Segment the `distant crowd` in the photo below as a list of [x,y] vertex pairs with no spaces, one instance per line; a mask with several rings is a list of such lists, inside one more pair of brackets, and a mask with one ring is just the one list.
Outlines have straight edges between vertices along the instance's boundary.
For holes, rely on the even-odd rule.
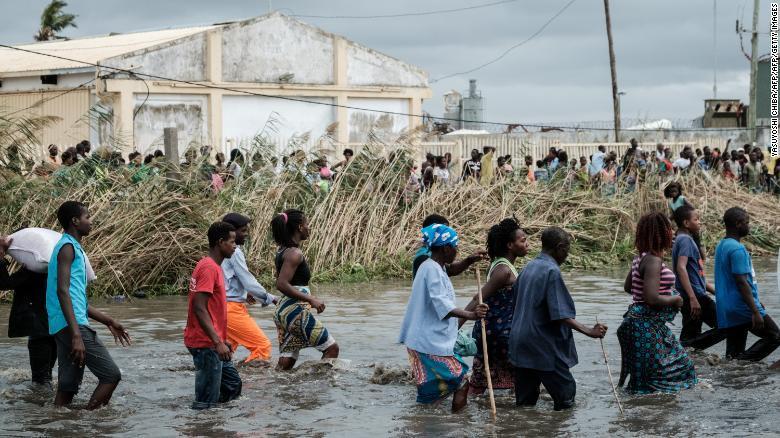
[[436,184],[450,185],[472,181],[485,185],[507,179],[519,182],[540,183],[562,180],[572,185],[600,187],[605,194],[615,194],[617,182],[623,180],[630,191],[637,181],[651,174],[665,177],[699,171],[710,177],[718,177],[741,183],[752,191],[780,194],[780,161],[759,148],[748,145],[735,149],[722,151],[718,148],[705,147],[701,149],[684,148],[675,160],[671,150],[658,142],[655,151],[642,150],[635,139],[631,139],[629,148],[621,158],[615,151],[607,151],[603,144],[592,156],[569,157],[565,150],[552,147],[544,158],[534,161],[534,157],[526,155],[521,166],[514,168],[511,155],[496,155],[496,147],[485,146],[482,152],[476,149],[471,151],[471,158],[460,166],[454,164],[450,152],[438,157],[429,153],[420,167],[419,177],[414,168],[407,185],[407,192],[424,191]]
[[[621,157],[614,151],[607,151],[603,145],[591,156],[569,157],[564,149],[551,148],[545,157],[538,159],[526,154],[521,165],[515,168],[512,155],[496,155],[496,147],[484,146],[482,152],[476,149],[471,151],[471,157],[460,165],[449,153],[439,156],[428,153],[420,166],[412,166],[404,191],[406,200],[437,185],[449,186],[470,182],[487,185],[506,180],[521,183],[539,184],[562,181],[572,187],[588,187],[598,189],[605,195],[616,194],[619,181],[626,190],[632,190],[636,183],[651,175],[665,177],[694,172],[739,183],[755,193],[772,193],[780,196],[780,160],[749,144],[730,150],[728,144],[724,151],[706,146],[701,149],[684,148],[675,160],[671,149],[658,142],[654,151],[642,150],[635,139],[631,139],[629,148]],[[342,160],[331,166],[325,157],[309,159],[304,151],[298,150],[279,159],[255,153],[248,163],[240,150],[232,149],[229,158],[220,152],[213,155],[210,145],[188,149],[179,165],[180,170],[197,170],[214,191],[219,191],[229,181],[270,167],[277,174],[287,170],[299,171],[317,192],[328,192],[338,172],[349,165],[354,156],[354,150],[344,149]],[[62,151],[55,145],[49,145],[47,158],[37,165],[27,166],[20,160],[15,164],[12,159],[7,168],[23,173],[26,166],[34,175],[64,181],[72,179],[75,173],[91,174],[121,169],[129,173],[129,178],[136,183],[159,173],[169,163],[161,149],[146,155],[136,151],[129,154],[126,161],[119,151],[103,151],[93,154],[90,142],[85,140]]]

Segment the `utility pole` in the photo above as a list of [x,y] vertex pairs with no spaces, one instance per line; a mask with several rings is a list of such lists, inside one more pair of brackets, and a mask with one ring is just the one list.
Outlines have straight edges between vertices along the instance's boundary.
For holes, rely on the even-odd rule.
[[609,0],[604,0],[604,4],[606,21],[606,26],[608,42],[612,85],[613,108],[614,116],[614,125],[615,143],[619,142],[620,122],[620,105],[618,93],[617,79],[615,59],[611,27],[611,22],[609,8]]
[[751,59],[750,82],[749,104],[748,115],[748,123],[751,142],[755,142],[757,137],[756,134],[756,111],[757,101],[756,96],[757,78],[758,56],[758,27],[760,0],[754,0],[754,4],[751,39]]
[[717,99],[717,0],[713,0],[713,99]]

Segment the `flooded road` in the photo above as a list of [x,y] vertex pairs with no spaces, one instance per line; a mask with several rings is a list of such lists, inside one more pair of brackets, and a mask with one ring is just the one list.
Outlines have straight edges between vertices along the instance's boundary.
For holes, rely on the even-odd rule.
[[[626,415],[622,419],[614,402],[598,340],[575,334],[580,363],[572,371],[578,383],[576,408],[567,412],[552,412],[552,401],[544,395],[536,408],[515,409],[513,394],[504,393],[497,396],[498,422],[491,422],[487,399],[473,399],[462,414],[449,415],[449,402],[434,407],[415,404],[415,387],[403,377],[408,364],[405,348],[395,343],[410,289],[408,281],[313,288],[329,306],[321,317],[340,345],[342,359],[333,366],[317,362],[316,350],[304,350],[295,371],[281,374],[267,369],[239,368],[244,384],[242,397],[220,408],[200,413],[189,409],[195,388],[192,360],[181,340],[186,317],[186,297],[167,297],[123,303],[92,302],[125,324],[136,343],[128,349],[114,346],[107,329],[93,322],[124,375],[110,406],[94,412],[53,408],[51,394],[36,392],[30,387],[26,339],[6,339],[9,305],[0,306],[0,347],[0,435],[18,436],[330,436],[532,436],[635,435],[668,436],[715,435],[742,436],[779,435],[780,372],[768,370],[768,364],[780,359],[780,350],[760,364],[716,363],[725,352],[725,342],[694,358],[702,385],[681,394],[634,397],[621,393]],[[625,269],[598,272],[572,272],[564,274],[577,306],[577,319],[591,325],[597,318],[610,326],[605,343],[616,380],[620,371],[620,351],[615,332],[631,298],[621,291]],[[780,301],[774,259],[756,260],[760,290],[769,314],[780,320]],[[274,357],[277,345],[271,309],[256,306],[250,311],[274,344]],[[473,279],[463,278],[455,281],[459,304],[464,305],[476,290]],[[97,380],[87,371],[81,393],[77,396],[75,406],[84,406]],[[241,360],[248,352],[240,348],[236,357]],[[680,315],[673,330],[679,335]],[[373,378],[377,367],[385,371]]]

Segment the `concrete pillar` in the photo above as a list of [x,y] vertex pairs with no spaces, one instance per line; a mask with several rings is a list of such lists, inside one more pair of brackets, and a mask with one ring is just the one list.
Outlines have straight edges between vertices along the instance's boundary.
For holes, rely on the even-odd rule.
[[134,95],[131,91],[122,91],[119,95],[119,105],[114,107],[119,109],[118,122],[118,128],[114,134],[119,140],[118,145],[122,146],[122,152],[126,154],[135,150],[133,118],[135,106]]
[[341,92],[336,98],[336,104],[341,106],[336,107],[337,119],[338,124],[337,131],[337,142],[345,144],[349,142],[349,116],[348,109],[342,106],[349,105],[349,100],[347,95]]
[[[409,99],[409,113],[412,115],[422,115],[422,111],[421,106],[422,100],[417,97],[413,97]],[[410,130],[411,130],[422,124],[422,117],[409,116],[409,126]]]
[[215,29],[207,33],[207,80],[215,84],[222,82],[222,29]]
[[208,117],[209,133],[211,141],[212,153],[221,152],[225,153],[222,142],[222,124],[223,120],[222,111],[222,98],[223,94],[218,90],[211,90],[208,101],[208,108],[209,106]]
[[334,35],[333,41],[334,55],[333,64],[334,72],[333,70],[334,84],[340,86],[348,86],[347,71],[347,44],[345,39]]
[[163,128],[164,140],[164,151],[166,158],[166,160],[170,163],[179,165],[178,133],[176,127]]

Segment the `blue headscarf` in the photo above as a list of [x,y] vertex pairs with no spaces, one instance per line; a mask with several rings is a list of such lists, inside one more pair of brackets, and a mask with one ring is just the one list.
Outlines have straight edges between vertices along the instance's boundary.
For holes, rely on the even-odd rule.
[[422,229],[421,231],[423,238],[423,243],[429,248],[447,246],[457,247],[458,241],[458,235],[456,231],[448,226],[441,224],[434,224]]

